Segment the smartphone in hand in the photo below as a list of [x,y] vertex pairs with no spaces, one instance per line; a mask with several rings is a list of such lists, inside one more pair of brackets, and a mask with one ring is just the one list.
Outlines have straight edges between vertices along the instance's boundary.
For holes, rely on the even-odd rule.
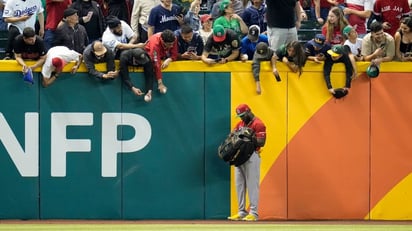
[[279,74],[277,73],[275,73],[275,77],[278,83],[279,82],[281,81],[281,78]]

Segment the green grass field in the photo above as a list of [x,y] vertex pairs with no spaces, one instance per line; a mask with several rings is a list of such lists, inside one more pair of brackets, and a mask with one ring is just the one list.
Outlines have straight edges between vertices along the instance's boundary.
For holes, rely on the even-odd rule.
[[63,223],[59,224],[55,223],[51,224],[21,224],[17,223],[9,224],[0,224],[0,230],[15,231],[56,231],[58,230],[67,231],[71,230],[76,231],[105,231],[126,230],[169,231],[241,231],[245,230],[262,231],[270,230],[281,231],[348,231],[412,231],[412,224],[396,224],[376,223],[370,224],[366,223],[358,224],[351,224],[347,223],[341,224],[331,224],[327,222],[324,224],[321,222],[312,223],[308,222],[295,224],[291,222],[285,223],[276,223],[272,224],[255,222],[257,223],[236,223],[214,224],[178,224],[174,223],[170,224],[137,224],[118,224],[120,223],[112,224],[108,223],[82,224]]

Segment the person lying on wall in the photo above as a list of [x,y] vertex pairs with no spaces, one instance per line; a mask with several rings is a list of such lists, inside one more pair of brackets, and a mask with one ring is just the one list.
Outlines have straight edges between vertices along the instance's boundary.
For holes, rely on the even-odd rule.
[[[303,68],[305,64],[307,59],[306,56],[303,46],[299,41],[293,41],[282,45],[277,49],[276,50],[274,54],[275,58],[275,63],[272,65],[276,65],[276,62],[280,60],[282,62],[287,65],[292,72],[299,73],[299,77],[302,73],[302,68]],[[274,72],[277,72],[276,66]]]
[[72,61],[76,62],[74,66],[72,67],[71,71],[72,75],[76,73],[84,57],[79,53],[64,46],[56,46],[49,49],[46,60],[42,68],[42,83],[43,87],[47,87],[54,83],[54,81],[58,78],[59,74],[63,71],[64,66],[68,63]]
[[[351,80],[357,76],[356,69],[356,64],[353,56],[350,56],[350,49],[348,46],[338,45],[334,45],[327,53],[326,58],[323,69],[325,82],[329,92],[336,98],[340,98],[347,95],[351,86]],[[346,77],[345,86],[342,88],[333,88],[331,81],[331,74],[332,66],[336,63],[342,63],[345,65],[346,73]]]
[[203,53],[201,58],[204,63],[209,64],[215,64],[217,63],[224,64],[230,61],[236,60],[239,56],[240,50],[240,41],[237,34],[233,30],[229,29],[225,29],[222,25],[217,25],[213,27],[213,34],[209,36],[204,47]]

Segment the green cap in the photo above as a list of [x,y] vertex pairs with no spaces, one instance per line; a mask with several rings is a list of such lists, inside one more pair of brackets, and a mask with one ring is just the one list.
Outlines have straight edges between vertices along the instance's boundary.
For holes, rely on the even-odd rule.
[[373,64],[372,64],[367,68],[366,72],[367,74],[370,78],[374,78],[378,77],[379,73],[379,67],[377,65]]
[[343,54],[344,52],[344,47],[341,45],[334,45],[331,49],[326,52],[333,57],[337,57]]
[[219,8],[222,13],[228,6],[231,2],[230,0],[223,0],[220,4]]
[[349,34],[354,28],[352,26],[348,25],[343,29],[343,34],[347,36],[349,36]]
[[226,35],[225,28],[221,25],[218,24],[213,26],[213,40],[216,42],[221,42],[225,40],[226,39]]

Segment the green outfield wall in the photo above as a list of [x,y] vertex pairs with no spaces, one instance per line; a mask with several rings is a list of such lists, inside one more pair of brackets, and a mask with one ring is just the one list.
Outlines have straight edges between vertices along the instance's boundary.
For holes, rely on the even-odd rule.
[[[29,85],[22,80],[21,68],[13,61],[0,61],[0,186],[0,219],[224,219],[236,210],[233,169],[217,157],[217,147],[238,121],[234,114],[234,109],[238,103],[249,103],[253,112],[266,123],[268,134],[267,143],[262,152],[261,187],[259,213],[261,220],[286,219],[303,219],[412,220],[411,178],[412,124],[409,119],[412,115],[411,93],[407,89],[412,82],[411,65],[403,63],[388,63],[381,66],[381,76],[371,80],[363,73],[368,63],[358,63],[359,77],[354,81],[349,95],[342,100],[333,99],[324,85],[321,64],[308,63],[300,77],[279,64],[282,82],[275,82],[268,63],[263,63],[261,77],[263,93],[257,96],[251,72],[251,63],[234,62],[223,65],[209,66],[200,62],[174,62],[163,73],[168,92],[165,96],[155,91],[152,102],[148,103],[123,86],[120,79],[104,81],[89,77],[83,66],[77,74],[69,74],[70,64],[65,68],[65,72],[48,88],[41,87],[39,69],[35,74],[35,85]],[[337,86],[344,83],[344,65],[335,65],[332,76],[333,84]],[[134,68],[131,77],[138,87],[144,84],[141,68]]]

